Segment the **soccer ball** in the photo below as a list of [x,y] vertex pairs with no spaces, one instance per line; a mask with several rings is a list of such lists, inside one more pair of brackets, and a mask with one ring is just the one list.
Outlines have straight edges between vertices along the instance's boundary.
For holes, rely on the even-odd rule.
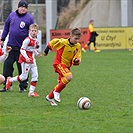
[[91,102],[89,98],[85,97],[82,97],[78,100],[77,105],[80,109],[89,109],[90,108],[90,104]]

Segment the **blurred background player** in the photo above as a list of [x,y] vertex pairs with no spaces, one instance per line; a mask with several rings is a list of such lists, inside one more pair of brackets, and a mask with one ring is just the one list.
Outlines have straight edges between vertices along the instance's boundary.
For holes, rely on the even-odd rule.
[[88,40],[86,45],[85,45],[83,49],[82,47],[82,51],[86,52],[87,49],[90,50],[90,44],[93,43],[94,45],[94,50],[95,52],[99,52],[101,51],[97,49],[96,44],[96,37],[99,35],[95,32],[97,31],[94,31],[94,26],[93,28],[94,22],[94,20],[90,20],[88,28],[88,37],[87,41]]
[[[8,46],[7,46],[5,51],[4,53],[0,44],[0,62],[4,62],[5,60],[8,56],[8,55],[12,48]],[[0,75],[0,84],[4,83],[5,82],[5,78],[1,73]]]
[[38,43],[37,35],[38,31],[38,26],[35,22],[34,24],[31,24],[29,28],[29,37],[26,38],[23,42],[22,46],[20,50],[19,63],[21,63],[22,71],[21,75],[15,76],[17,77],[11,77],[13,78],[9,77],[7,78],[6,87],[7,90],[10,89],[10,86],[12,82],[20,81],[18,82],[26,80],[28,78],[28,74],[30,71],[31,75],[31,79],[29,91],[28,96],[38,97],[39,96],[35,91],[34,93],[36,86],[36,84],[38,80],[38,72],[36,62],[34,55],[39,56],[37,57],[41,57],[41,55],[38,51],[37,49],[39,48]]
[[[3,74],[6,80],[8,76],[11,76],[12,78],[14,69],[13,66],[16,61],[18,72],[19,76],[20,75],[22,71],[21,69],[21,65],[22,64],[18,63],[19,53],[20,55],[20,49],[22,45],[23,40],[28,36],[28,33],[30,24],[34,23],[33,17],[27,12],[28,8],[28,4],[25,0],[21,0],[18,4],[18,9],[15,11],[9,14],[9,15],[5,23],[4,29],[2,34],[0,44],[3,45],[6,38],[9,32],[9,36],[8,40],[7,45],[12,47],[12,49],[9,53],[9,54],[8,58],[4,61]],[[20,92],[24,92],[26,89],[28,85],[28,78],[27,80],[20,82],[19,86]],[[5,84],[4,82],[4,86],[0,91],[0,92],[4,92],[6,91]]]
[[47,46],[45,50],[44,51],[44,55],[46,56],[48,54],[49,50],[56,50],[56,55],[53,64],[54,69],[57,74],[58,72],[58,83],[53,89],[46,97],[46,100],[49,101],[52,106],[57,106],[56,101],[55,103],[54,99],[58,102],[60,102],[60,94],[61,92],[72,79],[72,72],[70,71],[70,67],[73,65],[79,65],[81,61],[81,47],[79,41],[82,34],[80,29],[78,28],[73,28],[70,33],[70,37],[69,39],[65,39],[61,38],[62,39],[57,39],[57,38],[50,41]]

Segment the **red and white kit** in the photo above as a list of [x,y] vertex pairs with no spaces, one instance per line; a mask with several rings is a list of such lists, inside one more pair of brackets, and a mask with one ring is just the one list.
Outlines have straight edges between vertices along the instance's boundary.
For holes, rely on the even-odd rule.
[[[32,76],[31,82],[32,81],[38,81],[38,72],[36,62],[35,55],[37,56],[39,53],[37,49],[38,47],[38,40],[39,39],[35,38],[34,39],[30,36],[26,38],[23,42],[22,46],[20,50],[21,53],[19,57],[19,63],[21,63],[22,70],[22,74],[19,77],[21,81],[27,79],[28,77],[28,73],[30,72]],[[30,63],[26,61],[29,60],[30,60]]]
[[35,97],[39,96],[35,91],[34,93],[36,86],[36,84],[38,80],[38,73],[37,66],[36,62],[35,55],[40,57],[40,55],[38,51],[37,52],[38,46],[38,41],[35,37],[35,39],[30,36],[28,37],[24,40],[20,50],[20,54],[18,62],[21,63],[22,72],[21,75],[16,76],[11,78],[12,77],[8,77],[7,79],[6,86],[7,91],[9,89],[12,82],[21,81],[26,80],[28,77],[29,71],[31,74],[31,79],[29,91],[28,96],[32,96]]

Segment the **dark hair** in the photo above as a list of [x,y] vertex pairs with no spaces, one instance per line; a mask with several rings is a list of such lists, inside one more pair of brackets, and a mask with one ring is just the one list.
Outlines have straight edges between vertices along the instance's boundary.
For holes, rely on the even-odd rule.
[[94,20],[90,20],[90,23],[94,22]]
[[82,33],[80,29],[79,28],[75,28],[71,30],[70,35],[73,36],[73,35],[78,36],[82,36]]

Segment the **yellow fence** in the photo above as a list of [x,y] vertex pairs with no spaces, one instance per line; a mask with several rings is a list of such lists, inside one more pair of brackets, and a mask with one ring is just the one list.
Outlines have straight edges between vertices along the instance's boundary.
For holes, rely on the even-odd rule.
[[99,35],[97,38],[97,47],[100,49],[128,49],[133,47],[133,28],[95,28],[95,29]]

